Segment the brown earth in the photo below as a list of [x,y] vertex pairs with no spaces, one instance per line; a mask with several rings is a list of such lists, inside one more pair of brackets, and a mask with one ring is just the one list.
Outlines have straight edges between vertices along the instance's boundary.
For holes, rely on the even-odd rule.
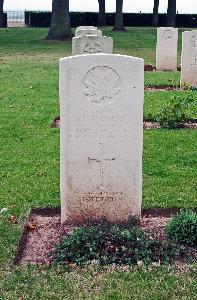
[[[29,220],[26,226],[25,226],[23,234],[20,241],[17,253],[14,263],[22,265],[29,264],[45,264],[50,265],[51,261],[49,257],[49,253],[54,250],[54,246],[58,243],[63,235],[66,235],[73,230],[74,227],[66,225],[61,226],[60,209],[47,208],[45,209],[33,209],[29,217]],[[152,238],[162,239],[162,240],[166,238],[164,230],[165,225],[171,218],[174,215],[180,210],[178,209],[154,209],[150,210],[146,210],[142,212],[141,222],[140,227],[146,231]]]

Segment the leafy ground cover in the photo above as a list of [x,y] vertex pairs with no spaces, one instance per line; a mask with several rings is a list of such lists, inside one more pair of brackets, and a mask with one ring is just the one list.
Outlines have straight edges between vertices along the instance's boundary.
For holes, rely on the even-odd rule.
[[[51,43],[44,40],[48,29],[7,29],[0,30],[0,109],[1,113],[0,128],[0,146],[1,164],[0,175],[1,179],[0,208],[7,207],[9,211],[8,218],[0,218],[0,299],[53,299],[121,299],[147,299],[195,299],[196,289],[194,272],[190,270],[179,272],[174,271],[173,267],[165,266],[158,269],[149,270],[145,268],[139,271],[135,269],[126,273],[120,270],[96,270],[90,268],[82,271],[77,270],[70,273],[66,273],[56,268],[38,267],[13,267],[11,260],[15,252],[19,237],[31,207],[59,206],[59,130],[50,127],[53,118],[59,114],[58,93],[58,58],[71,54],[71,44],[57,42]],[[196,207],[196,192],[195,188],[196,174],[195,144],[197,132],[189,129],[169,130],[144,130],[143,179],[143,208],[166,207]],[[104,34],[113,36],[115,53],[125,54],[143,57],[146,63],[155,64],[155,54],[156,32],[154,28],[132,28],[124,33],[113,33],[110,28],[104,28]],[[145,94],[145,107],[144,116],[156,115],[163,103],[172,95],[182,95],[191,94],[197,99],[197,91],[167,91],[147,92]],[[145,85],[178,85],[181,72],[145,72]],[[180,61],[180,35],[178,60]],[[11,215],[17,218],[11,221]]]

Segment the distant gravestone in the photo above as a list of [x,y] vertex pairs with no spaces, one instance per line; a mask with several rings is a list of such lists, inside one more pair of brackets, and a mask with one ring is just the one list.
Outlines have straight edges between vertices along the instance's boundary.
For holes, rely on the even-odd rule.
[[95,30],[93,29],[97,30],[97,27],[93,26],[80,26],[75,29],[77,30],[85,29],[90,30]]
[[79,37],[74,37],[72,40],[72,55],[92,54],[99,53],[105,53],[112,54],[113,52],[113,39],[109,37],[102,36],[98,36],[88,35],[87,36]]
[[93,29],[89,29],[85,28],[87,29],[77,29],[75,32],[75,37],[83,36],[87,35],[91,35],[102,36],[102,32],[101,30]]
[[178,30],[177,28],[169,27],[162,27],[157,29],[157,36],[156,57],[156,69],[161,71],[164,70],[177,70],[177,52],[178,34]]
[[98,220],[104,217],[113,222],[126,220],[131,215],[140,215],[141,211],[142,185],[142,158],[143,136],[143,109],[144,87],[144,63],[142,59],[127,56],[104,54],[91,54],[60,59],[60,96],[61,124],[60,128],[61,136],[61,173],[60,177],[61,197],[61,214],[62,224],[66,221],[77,223],[90,219]]
[[181,86],[183,86],[186,84],[193,85],[191,86],[197,87],[197,30],[194,30],[190,31],[186,31],[182,33],[182,45],[181,66]]

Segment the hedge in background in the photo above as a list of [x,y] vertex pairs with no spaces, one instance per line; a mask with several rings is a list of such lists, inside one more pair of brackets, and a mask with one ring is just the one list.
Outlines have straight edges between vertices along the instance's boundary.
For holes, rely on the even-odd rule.
[[[34,27],[50,27],[51,17],[51,12],[37,12],[25,11],[25,24]],[[83,26],[87,26],[91,25],[96,26],[97,24],[98,13],[94,12],[70,12],[71,27],[75,27],[83,25]],[[124,13],[124,25],[128,27],[131,26],[152,26],[152,14],[144,13]],[[178,14],[176,18],[176,27],[197,27],[197,14]],[[114,13],[107,13],[106,16],[107,26],[113,26],[115,17]],[[166,22],[166,14],[159,14],[159,26],[165,26]]]

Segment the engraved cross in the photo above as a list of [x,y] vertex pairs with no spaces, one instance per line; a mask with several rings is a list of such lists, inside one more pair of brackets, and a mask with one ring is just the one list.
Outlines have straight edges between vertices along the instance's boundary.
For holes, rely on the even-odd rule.
[[99,159],[95,158],[92,158],[88,157],[88,163],[94,163],[92,162],[99,163],[100,165],[100,173],[101,183],[101,187],[104,187],[104,163],[108,161],[115,161],[116,158],[115,157],[113,158],[104,158],[104,156],[103,143],[99,143],[100,151],[100,157]]
[[193,63],[190,65],[195,67],[195,69],[196,73],[197,71],[197,58],[195,58],[194,63]]

